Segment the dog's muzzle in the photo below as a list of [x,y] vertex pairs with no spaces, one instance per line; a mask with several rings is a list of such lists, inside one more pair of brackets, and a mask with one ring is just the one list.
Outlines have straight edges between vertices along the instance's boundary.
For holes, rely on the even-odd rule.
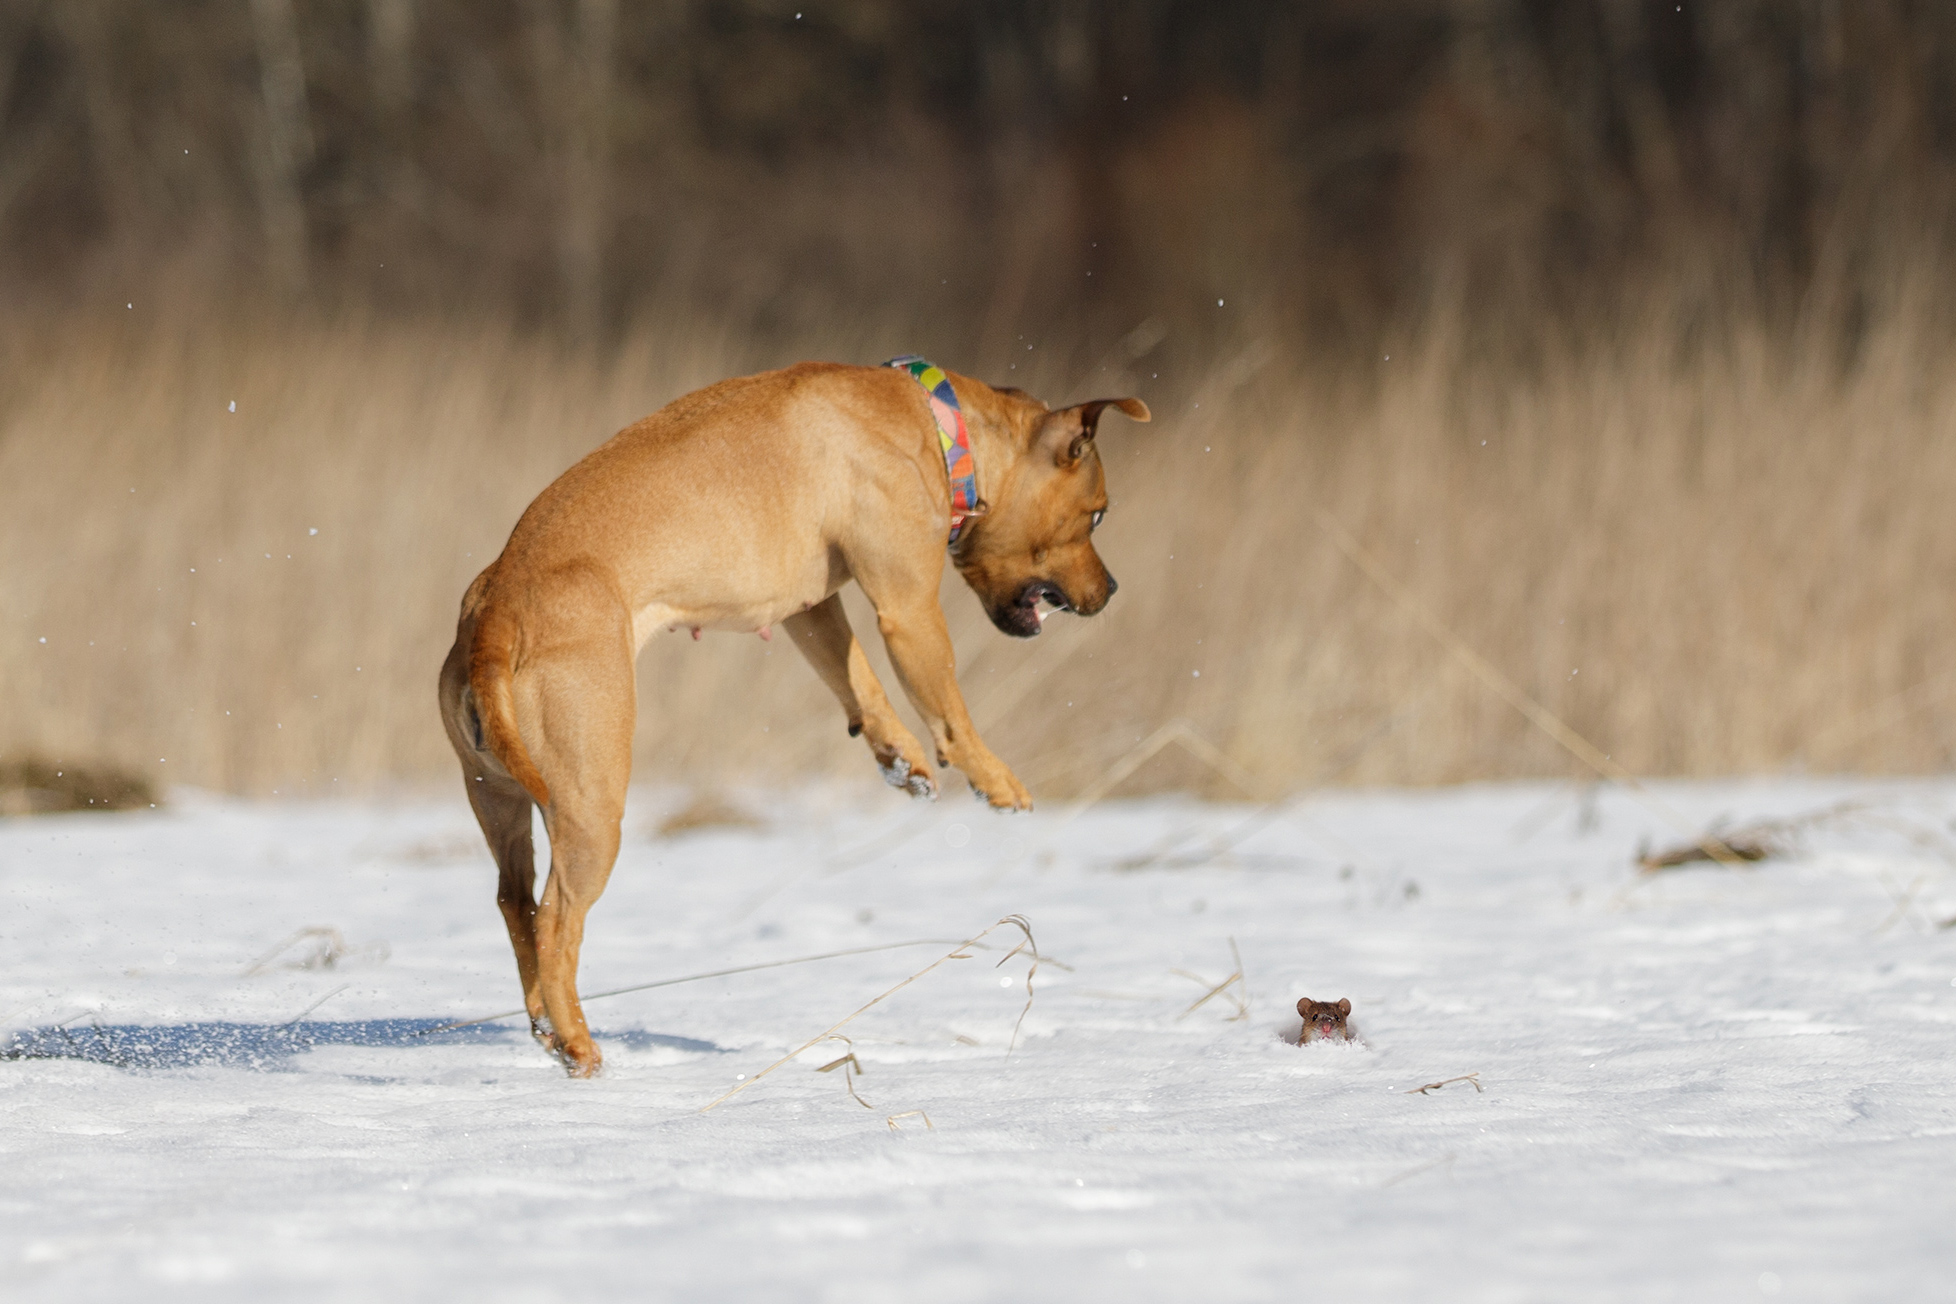
[[[1008,635],[1025,638],[1034,637],[1039,633],[1044,619],[1054,611],[1075,611],[1075,605],[1057,584],[1046,580],[1035,580],[1024,586],[1011,604],[992,609],[990,614],[995,626]],[[1042,602],[1052,610],[1042,612],[1040,608]]]

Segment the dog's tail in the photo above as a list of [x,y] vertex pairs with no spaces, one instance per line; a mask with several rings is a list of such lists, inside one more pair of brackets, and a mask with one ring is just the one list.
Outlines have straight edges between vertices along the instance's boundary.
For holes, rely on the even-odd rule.
[[516,723],[513,694],[513,658],[518,631],[515,618],[498,605],[489,602],[479,612],[470,652],[469,679],[487,747],[541,808],[549,803],[549,790],[526,749]]

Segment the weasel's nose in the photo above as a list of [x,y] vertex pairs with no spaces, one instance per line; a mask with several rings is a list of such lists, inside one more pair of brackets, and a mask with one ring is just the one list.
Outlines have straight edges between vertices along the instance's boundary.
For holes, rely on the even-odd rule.
[[1118,591],[1118,583],[1109,571],[1106,575],[1107,583],[1107,594],[1110,599]]

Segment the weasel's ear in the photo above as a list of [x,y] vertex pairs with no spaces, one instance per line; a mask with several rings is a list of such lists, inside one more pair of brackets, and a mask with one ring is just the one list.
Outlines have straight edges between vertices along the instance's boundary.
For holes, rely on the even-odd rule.
[[1348,998],[1341,998],[1337,1007],[1339,1010],[1341,1017],[1349,1015],[1351,1008],[1351,1003]]
[[1066,467],[1076,465],[1084,455],[1087,446],[1095,437],[1099,420],[1104,410],[1113,407],[1136,421],[1149,422],[1151,414],[1146,404],[1135,397],[1095,400],[1050,412],[1040,419],[1034,438],[1034,448],[1049,451],[1057,466]]

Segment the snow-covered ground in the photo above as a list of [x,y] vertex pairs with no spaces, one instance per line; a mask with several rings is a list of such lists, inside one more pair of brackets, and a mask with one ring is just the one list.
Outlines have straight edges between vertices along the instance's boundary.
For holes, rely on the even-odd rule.
[[[1046,962],[1014,1052],[1027,958],[982,950],[931,973],[709,1114],[700,1107],[949,949],[933,943],[642,991],[591,1003],[607,1072],[572,1082],[510,1021],[455,1033],[415,1034],[519,1001],[488,864],[460,798],[363,805],[258,805],[187,795],[154,817],[47,817],[0,822],[0,1127],[0,1293],[9,1299],[738,1299],[906,1301],[1141,1299],[1944,1300],[1956,1293],[1956,949],[1955,784],[1779,782],[1665,787],[1692,820],[1788,814],[1859,796],[1868,807],[1807,836],[1805,853],[1742,872],[1708,866],[1639,878],[1629,862],[1641,839],[1676,840],[1626,794],[1541,785],[1321,796],[1264,823],[1218,859],[1208,852],[1252,811],[1167,800],[1000,820],[953,799],[923,809],[855,789],[747,795],[769,826],[653,840],[645,830],[674,794],[642,793],[583,955],[586,992],[841,949],[970,935],[1012,912],[1030,919]],[[1350,999],[1366,1044],[1287,1044],[1302,996]],[[1250,1009],[1237,1019],[1236,986],[1185,1012],[1233,969],[1239,948]],[[853,1050],[864,1070],[850,1097],[846,1070],[814,1071]]]

